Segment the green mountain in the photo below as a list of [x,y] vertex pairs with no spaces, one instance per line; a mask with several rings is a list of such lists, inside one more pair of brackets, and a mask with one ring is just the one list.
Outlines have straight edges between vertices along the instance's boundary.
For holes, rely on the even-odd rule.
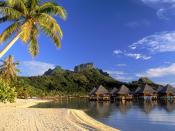
[[102,70],[97,68],[91,63],[86,63],[88,64],[83,64],[76,66],[75,65],[74,71],[66,70],[63,69],[59,66],[55,67],[54,69],[50,69],[41,76],[25,77],[19,78],[29,85],[35,90],[37,90],[38,94],[46,96],[47,95],[86,95],[95,87],[99,87],[97,86],[102,85],[104,86],[108,89],[110,90],[115,87],[119,88],[122,84],[125,84],[131,91],[135,91],[135,89],[139,86],[143,86],[144,84],[148,84],[154,86],[154,90],[160,87],[160,85],[156,84],[149,79],[145,77],[140,78],[138,81],[134,81],[130,83],[126,83],[116,80],[110,76],[107,72],[105,72]]
[[65,72],[65,70],[60,67],[62,66],[57,66],[53,69],[54,70],[50,69],[43,74],[46,75],[52,75],[61,74]]
[[132,81],[131,83],[128,83],[128,88],[129,86],[132,91],[133,91],[138,87],[142,87],[146,84],[147,84],[153,87],[154,90],[159,90],[157,89],[162,87],[162,85],[155,83],[147,77],[142,77],[140,78],[136,81]]
[[85,64],[81,64],[77,66],[74,67],[74,71],[77,72],[82,72],[86,70],[90,70],[95,68],[93,63],[87,63]]
[[55,67],[54,69],[50,69],[43,74],[42,76],[24,77],[20,78],[23,80],[28,84],[36,89],[39,89],[45,95],[86,95],[91,91],[93,87],[96,87],[100,85],[104,85],[106,88],[110,89],[116,86],[119,86],[125,83],[116,80],[110,76],[107,72],[103,72],[103,70],[96,68],[88,63],[89,64],[83,64],[76,66],[74,71],[66,70],[63,69],[59,66]]

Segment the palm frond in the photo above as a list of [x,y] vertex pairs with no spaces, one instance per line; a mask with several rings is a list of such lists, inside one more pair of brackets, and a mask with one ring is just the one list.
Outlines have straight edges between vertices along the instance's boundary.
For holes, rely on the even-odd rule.
[[35,10],[35,8],[41,0],[26,0],[26,4],[30,10],[31,12],[34,8]]
[[36,10],[40,13],[48,13],[46,14],[61,16],[59,17],[65,20],[67,17],[67,13],[65,9],[61,6],[55,3],[51,2],[45,2],[43,5],[39,6],[40,7]]
[[19,30],[20,24],[17,22],[14,23],[4,30],[0,36],[0,42],[3,42],[10,38],[11,38],[12,35]]
[[[61,45],[60,39],[63,37],[63,33],[59,25],[56,20],[53,16],[58,16],[63,19],[65,20],[67,16],[66,10],[61,6],[56,3],[52,2],[48,2],[51,0],[0,0],[0,15],[1,15],[0,19],[0,23],[7,22],[5,21],[10,21],[14,22],[14,23],[4,30],[0,36],[0,42],[4,42],[5,41],[12,36],[18,33],[19,33],[15,39],[13,40],[18,40],[16,39],[21,38],[23,42],[28,43],[29,41],[29,50],[32,55],[35,56],[38,54],[39,50],[38,44],[38,40],[37,39],[39,34],[39,30],[36,28],[40,27],[41,30],[53,40],[57,47],[60,47]],[[7,48],[4,49],[8,50]],[[11,72],[13,72],[12,69]]]
[[0,23],[10,22],[14,21],[18,21],[18,19],[14,20],[13,18],[10,18],[10,16],[3,16],[1,17],[0,18]]
[[60,48],[61,47],[61,43],[60,38],[54,31],[53,33],[53,30],[44,25],[40,25],[41,30],[52,39],[57,47]]
[[63,37],[63,33],[59,25],[55,19],[51,16],[45,13],[42,13],[38,18],[39,25],[40,24],[46,26],[48,26],[46,27],[50,29],[54,31],[52,32],[58,33],[59,37],[62,38]]
[[39,52],[39,48],[37,39],[35,38],[31,39],[31,40],[29,44],[29,52],[30,52],[32,56],[36,56]]
[[4,60],[2,61],[4,61],[2,65],[0,67],[0,76],[5,80],[10,81],[16,78],[17,74],[19,71],[16,67],[17,66],[16,62],[14,62],[13,56],[10,55],[9,57]]
[[31,36],[29,46],[29,52],[33,55],[31,56],[36,56],[38,53],[39,52],[39,48],[37,39],[39,31],[38,30],[36,26],[33,26],[32,30],[31,31]]
[[20,12],[21,12],[26,15],[27,13],[28,15],[28,10],[25,5],[24,0],[7,0],[7,5],[14,8]]
[[29,20],[25,22],[21,27],[21,31],[22,33],[20,37],[22,41],[26,43],[27,42],[31,39],[30,38],[32,27],[33,25],[31,24],[33,24],[31,20]]
[[13,8],[9,7],[0,7],[0,13],[4,15],[5,16],[9,16],[10,18],[17,19],[23,16],[23,14],[19,11]]

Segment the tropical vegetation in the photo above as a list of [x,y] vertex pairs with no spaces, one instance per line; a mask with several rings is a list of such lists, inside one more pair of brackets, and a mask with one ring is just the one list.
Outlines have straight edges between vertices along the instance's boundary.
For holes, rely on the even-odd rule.
[[[7,22],[11,24],[0,34],[0,43],[7,42],[5,41],[11,40],[0,53],[1,58],[15,43],[19,39],[28,44],[29,48],[29,52],[30,52],[32,56],[36,56],[39,51],[38,38],[41,31],[51,38],[57,47],[60,47],[61,45],[60,39],[64,36],[60,26],[57,22],[56,17],[60,17],[61,19],[65,20],[67,16],[65,9],[56,3],[56,2],[44,0],[2,0],[0,3],[0,12],[1,16],[0,19],[0,23],[4,23]],[[34,88],[23,80],[17,78],[17,73],[20,71],[16,67],[19,63],[14,61],[13,57],[10,55],[6,60],[2,60],[2,64],[0,67],[0,101],[5,102],[9,101],[10,102],[14,102],[16,95],[16,91],[18,96],[18,97],[25,98],[31,97],[40,94],[41,97],[42,93],[39,89]]]
[[24,43],[28,43],[29,48],[29,52],[34,56],[38,55],[39,50],[38,41],[38,37],[41,31],[51,38],[57,47],[60,47],[61,43],[59,42],[63,35],[62,31],[55,17],[59,16],[60,18],[65,20],[67,15],[65,9],[59,5],[57,3],[43,0],[6,0],[4,1],[0,1],[0,11],[1,15],[0,19],[0,23],[9,22],[10,22],[10,25],[1,33],[0,38],[0,43],[2,43],[8,40],[8,39],[12,39],[10,43],[0,52],[0,57],[2,57],[14,44],[18,39],[21,39]]
[[6,103],[7,102],[14,102],[17,94],[16,95],[15,87],[10,85],[8,82],[4,82],[4,81],[1,77],[0,80],[0,102]]
[[29,85],[30,85],[32,90],[36,90],[39,92],[34,95],[39,96],[63,96],[68,95],[81,96],[88,95],[88,93],[95,87],[99,87],[97,86],[102,85],[105,87],[110,90],[114,88],[115,87],[119,87],[124,84],[125,85],[132,91],[135,91],[138,86],[142,86],[146,84],[152,85],[156,91],[160,86],[160,85],[153,82],[149,79],[145,77],[140,78],[138,81],[134,81],[129,83],[119,81],[113,78],[107,73],[100,69],[93,67],[90,63],[81,65],[75,67],[74,71],[66,70],[63,69],[59,66],[55,67],[55,69],[50,69],[40,76],[27,77],[23,77],[17,78],[24,81]]
[[[40,97],[53,96],[66,96],[70,95],[77,96],[83,96],[88,95],[88,94],[94,87],[98,87],[99,85],[103,85],[108,89],[110,90],[115,87],[118,87],[124,84],[125,85],[132,91],[133,91],[139,86],[146,84],[152,85],[155,88],[159,88],[159,85],[144,77],[139,79],[138,81],[134,81],[131,83],[127,83],[116,80],[109,75],[108,73],[103,71],[103,70],[96,68],[91,64],[87,63],[89,64],[82,64],[80,65],[75,67],[74,71],[66,70],[62,69],[60,66],[56,66],[54,69],[50,69],[40,76],[24,77],[17,77],[11,81],[7,83],[3,81],[7,79],[5,77],[0,79],[3,84],[1,84],[0,98],[4,101],[11,101],[12,98],[15,99],[16,94],[18,98]],[[9,90],[8,92],[12,94],[4,97],[3,95],[8,94],[8,93],[3,89],[5,89]],[[4,70],[8,68],[3,68]],[[14,63],[13,61],[10,63]],[[4,66],[3,64],[2,67]],[[9,88],[10,87],[11,91]]]
[[[84,64],[79,65],[75,67],[74,71],[66,70],[62,69],[59,65],[52,70],[50,69],[40,76],[26,77],[17,77],[17,73],[20,71],[16,68],[19,62],[15,62],[11,54],[8,58],[3,61],[0,67],[0,101],[5,102],[14,102],[16,95],[20,98],[26,98],[35,96],[38,97],[51,96],[76,95],[74,96],[86,95],[95,87],[102,85],[108,89],[125,84],[129,87],[131,91],[134,91],[136,87],[146,83],[152,85],[156,88],[159,88],[159,85],[154,83],[147,78],[141,78],[137,81],[134,81],[130,83],[121,82],[113,78],[107,73],[100,69],[94,67],[92,63]],[[66,10],[55,2],[47,0],[0,0],[0,23],[8,22],[9,26],[0,34],[0,43],[7,42],[5,41],[11,40],[0,53],[1,58],[15,43],[19,39],[28,44],[30,52],[32,56],[36,56],[39,51],[38,38],[40,33],[43,32],[52,39],[56,46],[60,48],[61,44],[60,39],[64,36],[60,26],[56,19],[58,15],[61,19],[65,20],[67,16]]]
[[8,55],[10,56],[6,59],[4,60],[0,60],[2,61],[2,65],[0,65],[0,75],[4,80],[8,81],[12,81],[16,79],[17,75],[17,74],[19,71],[19,69],[17,69],[17,65],[20,64],[18,62],[14,62],[14,59],[12,55]]

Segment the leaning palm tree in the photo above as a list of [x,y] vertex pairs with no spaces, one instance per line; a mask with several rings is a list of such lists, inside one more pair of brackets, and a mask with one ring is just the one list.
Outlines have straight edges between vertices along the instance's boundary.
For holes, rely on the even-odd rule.
[[62,19],[66,20],[66,13],[65,9],[56,3],[52,2],[48,0],[0,0],[0,15],[1,13],[0,23],[6,22],[10,22],[12,24],[8,27],[1,33],[0,38],[0,43],[2,43],[8,40],[9,39],[11,39],[10,43],[6,45],[4,49],[0,52],[0,57],[2,57],[14,44],[18,39],[21,39],[24,43],[28,43],[29,47],[29,52],[33,55],[31,56],[35,56],[39,53],[38,41],[37,37],[38,38],[40,31],[42,31],[53,40],[57,47],[60,47],[60,39],[62,38],[63,34],[61,29],[55,18],[58,16]]
[[17,77],[17,73],[20,71],[17,69],[17,65],[20,64],[18,62],[14,62],[13,56],[10,55],[7,59],[3,60],[0,61],[2,61],[2,65],[0,67],[0,75],[4,80],[9,81],[13,80]]

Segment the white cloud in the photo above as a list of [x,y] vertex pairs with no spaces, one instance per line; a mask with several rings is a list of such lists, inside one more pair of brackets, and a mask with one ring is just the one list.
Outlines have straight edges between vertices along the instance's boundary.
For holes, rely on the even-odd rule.
[[142,54],[137,54],[127,53],[129,54],[124,54],[129,57],[134,58],[137,60],[140,59],[147,60],[151,59],[151,56],[147,56]]
[[122,71],[117,71],[109,70],[105,70],[105,72],[107,72],[112,75],[122,75],[127,74]]
[[52,70],[55,66],[55,65],[48,63],[37,61],[23,61],[22,63],[21,61],[19,67],[21,71],[21,76],[34,76],[41,75],[46,71],[51,68]]
[[174,52],[175,50],[175,31],[171,31],[167,32],[163,32],[157,33],[154,34],[143,38],[137,42],[134,43],[129,46],[131,50],[132,49],[134,50],[136,49],[140,49],[138,50],[145,49],[146,49],[152,52],[152,53],[165,52]]
[[114,50],[113,53],[117,55],[120,54],[124,53],[120,50]]
[[175,75],[175,63],[174,63],[169,66],[165,67],[161,67],[148,69],[145,73],[137,74],[138,77],[144,76],[149,77],[153,77],[151,78],[155,77],[154,78],[158,77],[162,77],[171,75]]
[[175,16],[175,0],[141,0],[142,2],[148,6],[149,6],[157,10],[157,13],[158,17],[159,17],[163,19],[169,19],[171,17]]
[[151,56],[147,56],[143,54],[137,53],[129,53],[125,51],[117,50],[115,50],[113,51],[115,55],[123,55],[128,57],[133,58],[137,60],[140,59],[144,60],[148,60],[151,59]]
[[167,10],[165,9],[159,9],[156,14],[157,14],[158,17],[162,19],[168,20],[168,19],[165,14],[166,14]]
[[169,19],[174,17],[175,15],[175,6],[173,6],[167,9],[162,8],[157,11],[157,16],[162,19],[169,20]]

